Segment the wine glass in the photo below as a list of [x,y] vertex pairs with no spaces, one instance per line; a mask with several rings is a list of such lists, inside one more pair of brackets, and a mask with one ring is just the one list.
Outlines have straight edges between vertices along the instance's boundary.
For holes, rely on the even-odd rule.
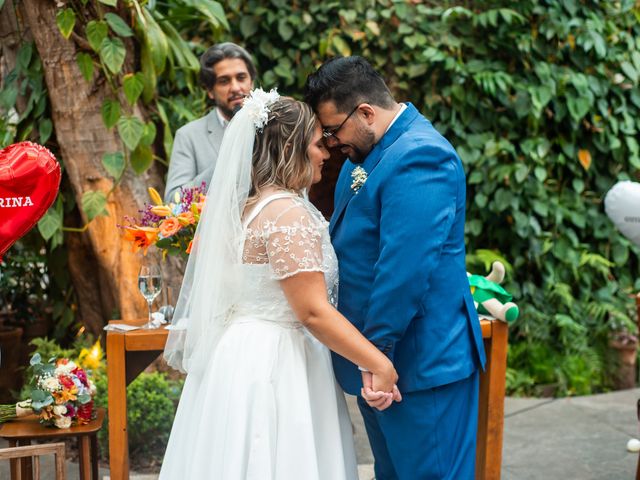
[[147,329],[151,329],[155,328],[152,323],[152,304],[154,300],[160,293],[162,289],[162,278],[160,268],[158,265],[142,265],[138,277],[138,285],[139,289],[146,300],[148,305],[148,323],[141,328]]

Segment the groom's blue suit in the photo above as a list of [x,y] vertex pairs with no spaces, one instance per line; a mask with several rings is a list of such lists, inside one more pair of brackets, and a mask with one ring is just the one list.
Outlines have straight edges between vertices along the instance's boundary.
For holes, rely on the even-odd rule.
[[[369,340],[390,357],[399,375],[398,385],[404,399],[382,412],[370,408],[359,398],[360,405],[376,460],[376,480],[446,478],[473,479],[477,419],[478,369],[485,361],[481,330],[466,276],[464,234],[466,184],[462,165],[454,149],[410,103],[371,151],[361,166],[369,177],[356,194],[352,188],[354,164],[347,160],[336,185],[335,208],[330,227],[332,239],[339,261],[340,278],[339,309]],[[339,355],[333,354],[334,368],[338,381],[347,393],[358,395],[362,386],[361,374],[357,367]]]

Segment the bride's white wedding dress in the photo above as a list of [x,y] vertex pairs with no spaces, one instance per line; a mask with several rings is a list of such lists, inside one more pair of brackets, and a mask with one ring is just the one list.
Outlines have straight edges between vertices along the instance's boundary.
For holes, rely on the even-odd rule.
[[329,350],[310,334],[296,318],[287,301],[278,281],[303,271],[324,271],[329,298],[335,302],[337,291],[337,261],[329,238],[326,220],[308,201],[289,193],[276,193],[259,202],[244,220],[245,236],[243,267],[246,271],[242,301],[235,305],[225,329],[205,368],[187,375],[159,479],[184,480],[217,479],[226,480],[358,480],[351,425],[344,397],[334,378]]

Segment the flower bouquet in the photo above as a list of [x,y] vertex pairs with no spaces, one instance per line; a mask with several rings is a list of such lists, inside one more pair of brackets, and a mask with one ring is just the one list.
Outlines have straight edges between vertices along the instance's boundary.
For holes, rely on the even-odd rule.
[[96,389],[84,370],[72,361],[65,358],[59,359],[52,358],[46,363],[42,363],[40,354],[36,353],[30,361],[33,373],[30,398],[13,405],[0,405],[0,423],[34,413],[39,417],[41,424],[61,428],[68,428],[73,424],[83,425],[95,418],[93,399]]
[[183,188],[175,195],[175,202],[164,204],[158,192],[152,188],[148,189],[153,204],[147,203],[140,212],[141,216],[140,220],[129,217],[124,217],[130,225],[123,226],[125,239],[133,243],[134,250],[143,249],[144,255],[149,246],[154,245],[163,250],[163,258],[167,254],[190,254],[193,239],[205,201],[206,185],[204,181],[200,187]]

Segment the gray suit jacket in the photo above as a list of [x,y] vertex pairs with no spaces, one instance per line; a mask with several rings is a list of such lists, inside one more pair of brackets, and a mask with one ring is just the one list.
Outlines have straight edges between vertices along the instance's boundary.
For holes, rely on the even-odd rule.
[[208,186],[212,178],[224,132],[223,127],[214,107],[207,115],[189,123],[177,130],[174,140],[167,178],[164,199],[166,203],[175,202],[174,195],[181,187],[199,186],[204,180]]

